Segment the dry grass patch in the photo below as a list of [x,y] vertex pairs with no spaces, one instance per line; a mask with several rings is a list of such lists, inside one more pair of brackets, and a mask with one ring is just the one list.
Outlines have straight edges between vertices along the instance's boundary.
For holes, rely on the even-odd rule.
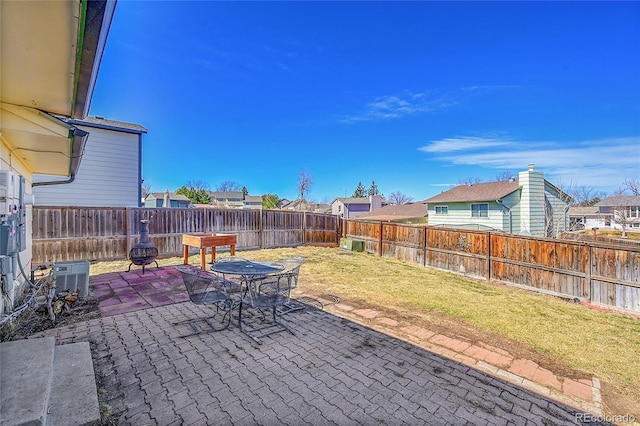
[[[616,313],[598,311],[575,303],[506,286],[465,278],[454,274],[369,254],[344,252],[336,248],[301,247],[238,252],[238,255],[254,260],[275,260],[280,258],[301,255],[306,259],[300,273],[300,289],[307,295],[337,295],[347,304],[374,307],[399,320],[420,323],[437,331],[495,345],[517,356],[527,357],[559,374],[577,377],[595,376],[605,383],[605,388],[615,395],[604,395],[609,412],[620,414],[632,413],[640,418],[640,358],[640,319]],[[126,270],[129,262],[94,263],[91,268],[92,275],[118,270]],[[181,258],[159,259],[162,266],[182,263]],[[194,264],[199,264],[199,256],[194,256],[189,260]]]

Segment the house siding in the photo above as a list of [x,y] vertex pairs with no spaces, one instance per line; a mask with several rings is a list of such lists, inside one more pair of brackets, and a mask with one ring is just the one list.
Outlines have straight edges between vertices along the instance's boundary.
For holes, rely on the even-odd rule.
[[569,216],[568,211],[569,205],[560,198],[555,190],[547,184],[545,187],[545,196],[552,207],[552,215],[549,219],[553,222],[551,225],[553,234],[548,236],[556,237],[559,233],[569,229]]
[[139,134],[78,125],[80,129],[89,132],[84,154],[74,182],[67,184],[40,186],[34,187],[35,204],[40,205],[63,206],[98,206],[121,207],[136,207],[140,205],[140,153],[141,135]]
[[[502,209],[496,202],[479,201],[477,202],[463,202],[437,203],[429,206],[429,225],[440,226],[463,227],[469,229],[484,229],[489,228],[503,230],[505,229],[505,223],[508,223],[508,217],[505,219]],[[472,217],[471,204],[488,204],[488,217]],[[436,215],[435,210],[435,206],[448,205],[448,214],[444,215]]]
[[520,225],[521,223],[520,204],[521,198],[521,191],[518,190],[502,198],[502,206],[498,206],[502,214],[502,221],[503,225],[500,229],[505,232],[517,234],[521,229]]
[[[0,170],[4,170],[11,171],[25,178],[25,191],[28,195],[32,193],[32,183],[33,177],[31,173],[20,160],[15,157],[4,144],[0,144]],[[26,285],[26,277],[22,275],[16,258],[11,260],[12,264],[11,269],[14,273],[13,278],[18,281],[20,285],[15,286],[13,282],[6,284],[5,290],[10,302],[5,305],[5,298],[0,296],[0,315],[11,309],[21,294]],[[33,210],[31,205],[27,204],[25,209],[26,213],[25,222],[26,230],[25,234],[26,238],[26,249],[18,253],[22,265],[31,265],[33,256],[32,243],[33,239],[32,234]]]

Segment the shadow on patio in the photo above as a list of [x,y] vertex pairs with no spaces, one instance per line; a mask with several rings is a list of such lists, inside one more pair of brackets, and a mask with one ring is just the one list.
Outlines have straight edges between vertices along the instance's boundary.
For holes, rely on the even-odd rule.
[[290,314],[289,321],[296,334],[281,333],[265,338],[263,345],[257,345],[235,327],[216,333],[179,338],[184,329],[171,323],[205,314],[207,309],[190,303],[180,276],[174,267],[148,268],[143,276],[140,271],[110,273],[91,277],[91,292],[100,302],[101,318],[40,333],[32,337],[54,336],[58,345],[90,341],[102,411],[109,414],[108,423],[177,425],[202,424],[294,424],[365,424],[579,424],[590,418],[585,413],[599,414],[598,406],[591,401],[552,399],[553,394],[532,382],[538,392],[499,378],[501,370],[485,361],[487,372],[375,330],[343,317],[336,306],[331,312],[312,307]]

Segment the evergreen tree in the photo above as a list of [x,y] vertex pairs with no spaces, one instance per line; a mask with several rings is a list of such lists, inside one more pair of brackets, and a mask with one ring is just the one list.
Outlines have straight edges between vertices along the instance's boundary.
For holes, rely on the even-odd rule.
[[263,195],[262,196],[262,205],[263,209],[271,209],[278,208],[279,206],[279,198],[277,194],[265,194]]
[[381,195],[379,190],[376,184],[375,185],[375,181],[372,181],[371,185],[368,191],[368,195],[371,196]]
[[354,198],[363,198],[367,196],[367,193],[365,188],[361,182],[359,182],[357,187],[353,195]]
[[248,190],[245,185],[244,187],[243,185],[242,189],[243,199],[248,195]]
[[203,188],[197,189],[192,186],[188,187],[184,185],[179,188],[175,193],[183,195],[190,199],[191,204],[210,204],[210,197],[206,191]]

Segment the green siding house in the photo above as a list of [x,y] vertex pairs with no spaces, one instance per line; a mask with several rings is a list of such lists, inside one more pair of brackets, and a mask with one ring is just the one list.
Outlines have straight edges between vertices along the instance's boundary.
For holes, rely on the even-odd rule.
[[570,197],[562,191],[544,179],[544,174],[535,170],[535,166],[531,164],[527,170],[519,173],[518,179],[458,186],[426,200],[428,207],[429,225],[481,230],[492,230],[543,237],[552,237],[568,228],[568,210]]

